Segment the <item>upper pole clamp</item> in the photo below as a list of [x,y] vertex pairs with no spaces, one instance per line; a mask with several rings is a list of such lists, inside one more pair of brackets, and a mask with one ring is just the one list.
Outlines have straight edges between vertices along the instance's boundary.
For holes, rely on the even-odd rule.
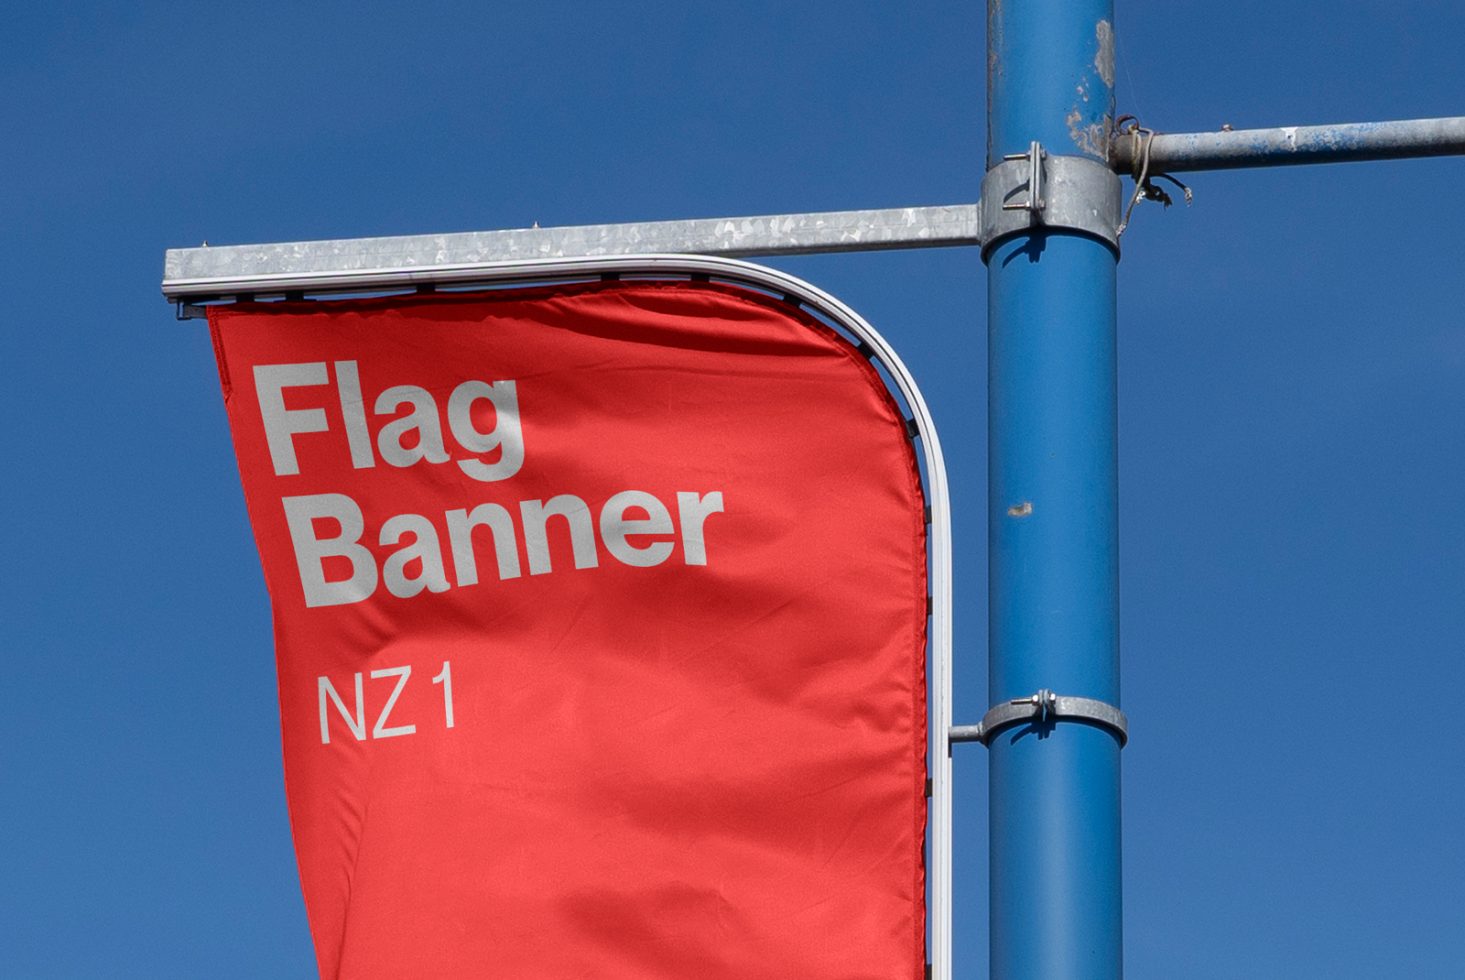
[[982,181],[980,208],[980,234],[984,259],[1001,239],[1040,228],[1077,231],[1099,238],[1119,253],[1118,228],[1121,219],[1123,198],[1120,178],[1103,162],[1086,156],[1051,155],[1035,140],[1026,153],[1007,155],[987,172]]

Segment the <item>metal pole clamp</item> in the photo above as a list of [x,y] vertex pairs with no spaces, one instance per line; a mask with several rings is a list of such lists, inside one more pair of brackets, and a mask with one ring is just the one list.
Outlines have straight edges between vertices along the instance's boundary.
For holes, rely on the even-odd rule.
[[1118,228],[1122,215],[1123,196],[1120,178],[1103,162],[1089,157],[1050,154],[1037,142],[1032,142],[1027,152],[1009,155],[985,173],[981,189],[979,234],[984,256],[1003,238],[1040,229],[1077,231],[1100,239],[1119,252]]
[[1128,741],[1127,717],[1119,708],[1106,702],[1091,698],[1057,695],[1047,689],[1041,689],[1033,695],[998,703],[990,708],[980,723],[974,726],[952,726],[949,730],[949,742],[976,742],[988,745],[998,730],[1012,724],[1027,721],[1043,724],[1056,719],[1067,718],[1090,722],[1114,732],[1122,748]]

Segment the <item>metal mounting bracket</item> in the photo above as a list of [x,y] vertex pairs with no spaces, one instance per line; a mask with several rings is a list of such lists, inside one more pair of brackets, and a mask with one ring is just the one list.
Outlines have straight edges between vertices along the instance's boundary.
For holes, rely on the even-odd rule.
[[1006,211],[1027,211],[1036,214],[1045,210],[1045,202],[1042,195],[1043,164],[1048,155],[1039,142],[1033,140],[1027,153],[1009,154],[1003,157],[1005,162],[1022,161],[1026,160],[1029,166],[1028,173],[1028,200],[1011,202],[1004,200],[1001,208]]
[[1034,720],[1043,724],[1051,719],[1068,718],[1091,722],[1108,729],[1116,735],[1122,748],[1128,741],[1127,717],[1119,708],[1106,702],[1089,698],[1057,695],[1047,689],[1041,689],[1032,695],[999,703],[990,708],[980,723],[974,726],[952,726],[949,730],[949,741],[954,743],[975,741],[987,745],[999,729],[1015,723]]
[[984,256],[1002,239],[1037,228],[1075,230],[1098,238],[1119,252],[1117,229],[1121,219],[1123,198],[1120,178],[1103,162],[1088,157],[1051,155],[1035,140],[1026,153],[1009,155],[987,172],[982,181],[980,208],[980,236]]

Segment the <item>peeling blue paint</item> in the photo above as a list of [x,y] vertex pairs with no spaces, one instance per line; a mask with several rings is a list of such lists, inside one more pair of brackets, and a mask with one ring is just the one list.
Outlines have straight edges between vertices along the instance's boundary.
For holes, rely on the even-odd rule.
[[[988,70],[989,167],[1000,161],[1004,154],[1024,152],[1033,139],[1040,141],[1051,153],[1084,155],[1107,161],[1109,136],[1114,112],[1114,66],[1112,0],[992,0],[988,6],[989,65]],[[1013,38],[1042,37],[1041,51],[1025,50],[1022,59],[1013,58]]]

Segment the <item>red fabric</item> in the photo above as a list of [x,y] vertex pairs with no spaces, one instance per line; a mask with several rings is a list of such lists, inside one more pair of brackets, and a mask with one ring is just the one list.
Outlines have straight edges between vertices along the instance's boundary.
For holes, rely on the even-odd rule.
[[[841,337],[786,304],[752,291],[707,283],[625,281],[433,297],[217,307],[209,310],[230,422],[273,609],[287,794],[309,920],[322,976],[550,978],[916,978],[924,969],[926,536],[916,466],[899,412],[874,371]],[[362,601],[310,606],[284,501],[319,496],[359,506],[378,582]],[[508,450],[473,452],[453,438],[450,394],[466,381],[516,382],[523,464],[505,479],[473,477],[458,462],[502,463]],[[431,394],[449,461],[393,466],[382,457],[383,429],[409,410],[372,411],[380,391],[406,384]],[[383,523],[397,514],[421,514],[434,528],[445,579],[405,599],[388,590],[381,568],[418,533],[378,543]],[[598,522],[608,499],[632,489],[665,503],[673,531],[624,537],[622,551],[668,542],[670,555],[643,568],[616,559]],[[451,555],[447,512],[497,502],[512,519],[519,575],[501,577],[490,532],[472,531],[478,583],[465,585]],[[521,502],[579,497],[593,519],[595,567],[576,567],[567,517],[547,521],[550,569],[532,575]],[[278,385],[299,473],[281,475],[266,436],[256,367],[321,364],[327,383]],[[356,363],[370,448],[351,448],[339,362]],[[678,492],[706,507],[721,492],[722,510],[702,515],[704,566],[685,537]],[[501,421],[501,405],[479,397],[468,416],[479,433]],[[317,561],[326,581],[349,579],[356,567],[345,557]],[[362,674],[363,739],[352,732],[356,673]],[[431,577],[421,551],[398,570],[405,578]],[[329,518],[306,525],[322,541],[343,531]],[[447,725],[443,663],[448,663],[454,726]],[[312,431],[308,409],[322,409],[325,431]],[[322,692],[324,676],[346,711]],[[397,440],[410,452],[421,431]]]

